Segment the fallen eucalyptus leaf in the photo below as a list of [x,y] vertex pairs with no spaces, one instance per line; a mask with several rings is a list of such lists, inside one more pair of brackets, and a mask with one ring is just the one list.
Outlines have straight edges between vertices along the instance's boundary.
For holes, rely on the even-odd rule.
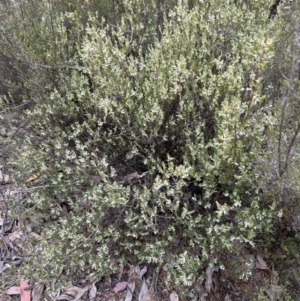
[[127,290],[126,294],[125,301],[131,301],[132,299],[133,294],[135,287],[135,281],[133,280],[129,282],[127,286]]
[[115,285],[114,289],[113,289],[115,293],[119,293],[118,292],[123,290],[127,287],[128,283],[129,282],[122,281],[124,282],[119,282]]
[[270,293],[272,292],[266,289],[264,289],[264,291],[268,297],[271,301],[274,301],[274,297],[272,293]]
[[30,235],[34,237],[36,239],[41,240],[42,238],[42,236],[34,232],[31,232]]
[[5,267],[4,262],[4,261],[1,260],[0,263],[0,275],[4,270],[4,265]]
[[20,301],[31,301],[31,291],[29,290],[24,290],[29,287],[28,281],[26,280],[21,280],[20,283]]
[[178,295],[174,290],[169,296],[170,301],[179,301],[179,299]]
[[65,293],[60,296],[57,299],[57,301],[61,300],[72,301],[79,300],[84,293],[88,290],[89,286],[87,286],[84,288],[82,288],[70,285],[70,286],[67,287]]
[[89,300],[92,301],[95,299],[97,292],[97,288],[95,284],[96,283],[92,283],[91,287],[90,285],[89,294]]
[[207,294],[206,289],[202,284],[203,284],[204,280],[202,277],[200,278],[199,278],[197,282],[196,282],[194,287],[196,292],[198,293],[198,298],[195,296],[193,296],[193,298],[198,300],[205,301],[206,299]]
[[42,294],[44,290],[45,285],[44,283],[40,283],[36,285],[35,285],[32,291],[32,301],[39,301],[41,298]]
[[140,271],[139,276],[141,280],[142,278],[147,271],[147,267],[146,266]]
[[12,261],[9,262],[10,265],[20,266],[25,260],[25,258],[21,257],[14,257]]
[[36,179],[40,176],[40,173],[39,172],[32,174],[26,181],[26,182],[30,182],[35,180]]
[[219,266],[214,266],[213,271],[214,272],[219,272],[220,268]]
[[206,277],[205,286],[208,292],[210,293],[210,292],[212,285],[212,276],[214,269],[212,267],[208,266],[206,270]]
[[80,299],[85,293],[86,292],[87,292],[90,286],[88,285],[86,285],[78,294],[74,300],[72,301],[76,301],[80,300]]
[[212,278],[212,276],[214,272],[218,272],[220,268],[219,266],[213,266],[215,267],[208,266],[206,270],[206,279],[205,283],[206,291],[207,289],[208,293],[210,293],[213,281]]
[[14,286],[10,288],[5,292],[5,294],[10,295],[19,295],[21,291],[19,286]]
[[268,267],[264,259],[258,254],[256,257],[257,261],[255,265],[257,269],[268,269]]
[[120,265],[119,270],[118,279],[120,282],[123,272],[123,265]]
[[224,301],[230,301],[229,293],[228,295],[227,293],[224,299]]
[[153,300],[153,296],[152,295],[149,291],[143,295],[141,299],[141,300],[138,301],[152,301]]
[[143,299],[145,298],[144,297],[148,292],[148,287],[146,283],[146,281],[144,278],[141,285],[140,293],[139,291],[139,296],[138,300],[140,301],[144,300],[142,301],[147,301]]
[[10,230],[11,230],[11,229],[13,225],[13,221],[9,221],[7,222],[3,225],[1,225],[2,227],[2,233],[4,234]]
[[207,301],[207,298],[205,298],[209,295],[207,293],[203,292],[203,293],[200,297],[200,301]]

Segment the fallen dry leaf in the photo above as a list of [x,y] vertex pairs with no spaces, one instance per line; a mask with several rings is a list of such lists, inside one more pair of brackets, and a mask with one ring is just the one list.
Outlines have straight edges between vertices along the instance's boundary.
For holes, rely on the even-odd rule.
[[264,291],[267,295],[270,300],[273,301],[274,299],[274,295],[271,293],[272,292],[266,289],[264,289]]
[[82,288],[70,285],[68,286],[67,286],[64,293],[57,298],[57,301],[60,300],[65,300],[70,301],[74,300],[74,299],[79,293],[82,289]]
[[90,286],[88,285],[87,285],[83,288],[78,287],[69,285],[71,286],[68,286],[64,294],[58,297],[57,300],[58,300],[77,301],[87,292]]
[[11,262],[10,260],[9,265],[19,266],[25,261],[25,257],[19,257],[13,256]]
[[148,290],[148,292],[144,294],[140,300],[141,301],[152,301],[153,300],[153,296]]
[[45,285],[44,283],[40,283],[34,286],[36,287],[33,288],[32,295],[32,301],[39,301],[41,299],[42,295]]
[[141,271],[140,269],[139,276],[141,280],[142,278],[147,271],[147,266],[145,266]]
[[213,266],[215,267],[208,266],[208,268],[206,270],[206,277],[205,286],[208,292],[209,293],[210,293],[212,286],[213,281],[212,278],[214,272],[218,272],[219,270],[219,266]]
[[73,301],[77,301],[81,299],[80,298],[86,293],[84,292],[87,292],[90,286],[88,285],[87,285],[83,288],[81,289],[83,290],[81,290]]
[[18,238],[21,238],[21,235],[19,231],[15,231],[5,236],[11,241],[13,241]]
[[1,260],[0,263],[0,274],[4,272],[5,268],[5,265],[3,260]]
[[7,174],[3,174],[3,173],[0,169],[0,181],[8,182],[9,180],[9,176]]
[[13,196],[17,193],[16,192],[15,188],[11,187],[7,187],[9,188],[5,189],[3,194],[6,196]]
[[195,284],[194,289],[195,287],[195,290],[198,294],[198,296],[193,296],[193,298],[201,301],[205,301],[206,300],[206,296],[208,295],[206,288],[202,285],[204,281],[203,277],[200,277]]
[[264,259],[258,254],[256,257],[257,261],[255,265],[256,268],[259,269],[268,269],[268,267]]
[[113,289],[115,293],[119,293],[118,292],[123,290],[127,287],[128,283],[129,282],[122,281],[124,282],[119,282],[115,285],[114,289]]
[[14,286],[10,288],[5,292],[5,294],[10,295],[19,295],[21,290],[20,291],[20,286]]
[[213,268],[209,266],[208,266],[206,270],[206,277],[205,286],[208,292],[210,292],[212,285],[212,280]]
[[36,179],[40,176],[40,173],[36,173],[32,175],[25,181],[28,182],[32,181]]
[[36,239],[40,240],[41,238],[42,240],[42,236],[34,232],[31,232],[30,235]]
[[26,224],[28,219],[28,217],[23,211],[19,216],[19,227],[22,231],[23,230],[26,228]]
[[[146,281],[147,280],[143,279],[140,290],[139,294],[139,298],[137,299],[140,301],[148,301],[148,285],[147,287]],[[145,300],[146,298],[147,300]]]
[[10,231],[14,223],[13,221],[7,221],[3,226],[3,219],[1,224],[1,218],[0,220],[0,224],[2,228],[2,234],[4,234],[9,231]]
[[178,301],[179,299],[178,295],[174,290],[170,295],[169,297],[170,301]]
[[228,295],[227,293],[224,299],[224,301],[230,301],[229,293]]
[[123,265],[120,265],[119,270],[118,279],[120,282],[123,273],[124,271]]
[[94,300],[96,296],[97,290],[95,283],[92,283],[91,287],[90,285],[89,294],[89,300],[92,301]]
[[20,285],[20,301],[31,301],[31,292],[30,290],[26,290],[24,289],[29,287],[28,281],[26,280],[21,280]]
[[132,281],[128,283],[126,297],[125,296],[125,301],[131,301],[132,299],[133,294],[135,287],[135,282],[133,279]]

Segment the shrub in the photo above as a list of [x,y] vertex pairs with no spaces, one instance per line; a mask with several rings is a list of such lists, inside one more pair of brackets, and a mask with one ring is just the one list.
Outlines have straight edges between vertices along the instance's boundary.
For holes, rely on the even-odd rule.
[[[24,112],[28,129],[20,150],[11,162],[18,185],[23,185],[30,193],[26,199],[27,207],[43,213],[48,223],[42,231],[43,239],[36,253],[43,259],[30,265],[31,273],[34,264],[36,277],[47,278],[62,274],[72,277],[84,271],[93,279],[99,279],[99,275],[115,270],[120,264],[150,262],[160,267],[168,267],[168,274],[177,284],[190,285],[208,264],[224,265],[224,253],[235,250],[235,242],[254,247],[258,243],[268,244],[273,218],[278,214],[273,199],[264,197],[256,184],[256,158],[264,154],[268,141],[274,136],[274,118],[266,100],[269,96],[263,85],[262,76],[265,67],[272,57],[276,31],[276,20],[269,22],[269,1],[217,1],[191,3],[180,1],[162,8],[159,23],[156,17],[157,2],[153,0],[142,6],[139,1],[123,0],[119,18],[114,25],[89,12],[87,21],[83,23],[77,11],[54,14],[52,18],[46,18],[41,10],[40,34],[46,41],[27,46],[29,33],[17,36],[34,70],[38,70],[44,78],[42,93],[34,93],[34,108]],[[34,182],[26,182],[27,178],[36,172],[40,175]],[[72,26],[66,26],[66,15]],[[48,20],[53,27],[46,26]]]
[[274,226],[274,231],[276,239],[277,254],[282,256],[283,260],[274,260],[276,269],[279,273],[281,283],[286,286],[287,291],[297,300],[299,292],[298,278],[299,276],[299,261],[298,257],[299,249],[299,201],[300,197],[299,193],[300,189],[299,184],[299,166],[300,160],[299,153],[299,134],[300,130],[299,119],[299,99],[298,95],[299,85],[299,39],[300,29],[298,24],[300,19],[299,10],[299,2],[283,1],[278,11],[281,21],[277,24],[278,28],[277,41],[274,45],[274,54],[273,58],[269,63],[264,73],[264,77],[266,90],[273,91],[269,96],[268,103],[273,107],[274,133],[270,137],[266,146],[265,152],[257,158],[258,166],[256,167],[259,178],[257,182],[261,189],[268,195],[276,199],[276,206],[284,212],[282,218],[278,219]]

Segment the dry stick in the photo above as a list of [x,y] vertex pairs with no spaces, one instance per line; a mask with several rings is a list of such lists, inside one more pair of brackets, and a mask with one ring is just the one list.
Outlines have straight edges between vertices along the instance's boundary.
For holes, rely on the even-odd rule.
[[157,284],[160,270],[160,268],[159,266],[157,273],[156,273],[154,268],[153,273],[153,289],[155,294],[158,294]]
[[300,123],[299,121],[298,126],[292,138],[288,147],[287,153],[284,166],[282,170],[280,172],[280,178],[286,170],[287,170],[290,157],[291,152],[294,145],[297,137],[300,131]]
[[73,69],[77,70],[82,71],[83,68],[75,66],[69,66],[65,64],[60,66],[52,66],[39,63],[28,60],[24,54],[23,54],[22,50],[18,48],[11,38],[5,33],[5,29],[2,27],[0,27],[0,33],[1,31],[3,35],[6,40],[16,49],[18,54],[21,54],[22,58],[20,57],[13,56],[9,56],[7,55],[8,58],[13,58],[23,63],[26,63],[26,65],[32,67],[36,68],[38,67],[48,69],[58,70],[61,69]]
[[285,109],[287,105],[287,98],[284,102],[282,109],[281,119],[280,124],[279,133],[278,150],[278,166],[279,176],[281,177],[283,173],[281,167],[281,142],[282,140],[283,124],[285,112]]
[[56,64],[57,61],[57,47],[56,36],[56,32],[55,32],[53,24],[54,22],[53,14],[52,14],[53,4],[51,0],[50,3],[51,3],[50,5],[52,6],[49,10],[50,20],[51,20],[50,24],[51,22],[51,28],[53,40],[54,46],[54,60]]
[[[290,153],[289,153],[288,154],[286,158],[284,167],[282,170],[281,155],[281,146],[283,127],[284,119],[286,107],[288,102],[288,98],[286,98],[283,104],[282,109],[281,119],[280,123],[279,132],[278,151],[278,166],[279,178],[280,176],[281,178],[285,171],[285,168],[287,168],[288,161]],[[289,85],[289,87],[288,88],[292,90],[293,88],[292,84],[293,84],[292,80],[293,76],[293,71],[295,68],[295,61],[293,61],[293,66],[290,73],[289,78],[286,76],[281,72],[281,75],[288,81]],[[290,144],[288,150],[289,148],[289,152],[292,152],[291,151],[293,144]],[[296,140],[296,138],[298,134],[297,132],[296,137],[294,136],[291,142],[295,143],[294,142],[294,137]]]
[[0,237],[4,243],[4,244],[8,255],[9,253],[9,251],[7,245],[13,250],[14,248],[11,242],[5,237],[4,236],[1,232],[0,234]]
[[5,233],[5,229],[4,225],[6,224],[7,216],[8,209],[7,204],[4,199],[2,202],[4,205],[5,209],[2,215],[2,225],[1,234],[4,235]]

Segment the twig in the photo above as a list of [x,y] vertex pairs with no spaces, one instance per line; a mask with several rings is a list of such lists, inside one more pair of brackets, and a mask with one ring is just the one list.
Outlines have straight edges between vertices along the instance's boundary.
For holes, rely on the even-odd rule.
[[[300,130],[300,123],[298,123],[298,126],[290,143],[288,147],[287,153],[284,164],[283,168],[282,169],[281,154],[281,149],[282,137],[284,121],[285,113],[288,102],[288,97],[286,97],[282,107],[281,118],[279,128],[278,150],[278,167],[279,177],[282,177],[285,171],[287,170],[291,153],[293,147]],[[295,69],[295,60],[293,60],[292,69],[289,78],[287,78],[281,71],[281,75],[288,81],[288,88],[289,90],[293,90],[293,77]]]
[[13,250],[15,249],[12,243],[5,237],[4,236],[1,232],[0,234],[0,237],[3,241],[4,242],[7,253],[9,253],[9,251],[7,245]]
[[286,170],[287,170],[290,157],[292,149],[295,143],[297,137],[300,132],[300,123],[299,121],[298,126],[292,138],[288,147],[287,154],[285,160],[284,166],[280,173],[280,178]]
[[14,110],[18,110],[24,106],[26,106],[26,105],[31,103],[34,101],[30,100],[26,102],[17,106],[12,107],[9,109]]
[[29,188],[19,189],[14,189],[16,190],[13,192],[11,193],[15,195],[18,194],[31,191],[36,189],[43,188],[52,187],[55,185],[41,185],[37,186]]
[[160,270],[160,267],[158,267],[158,270],[156,274],[155,269],[153,271],[153,287],[154,293],[158,294],[156,293],[158,293],[157,286],[158,278]]
[[2,220],[3,218],[2,225],[1,234],[3,235],[5,234],[4,225],[6,224],[7,216],[7,212],[8,210],[6,202],[3,200],[2,202],[4,205],[5,209],[2,215]]

